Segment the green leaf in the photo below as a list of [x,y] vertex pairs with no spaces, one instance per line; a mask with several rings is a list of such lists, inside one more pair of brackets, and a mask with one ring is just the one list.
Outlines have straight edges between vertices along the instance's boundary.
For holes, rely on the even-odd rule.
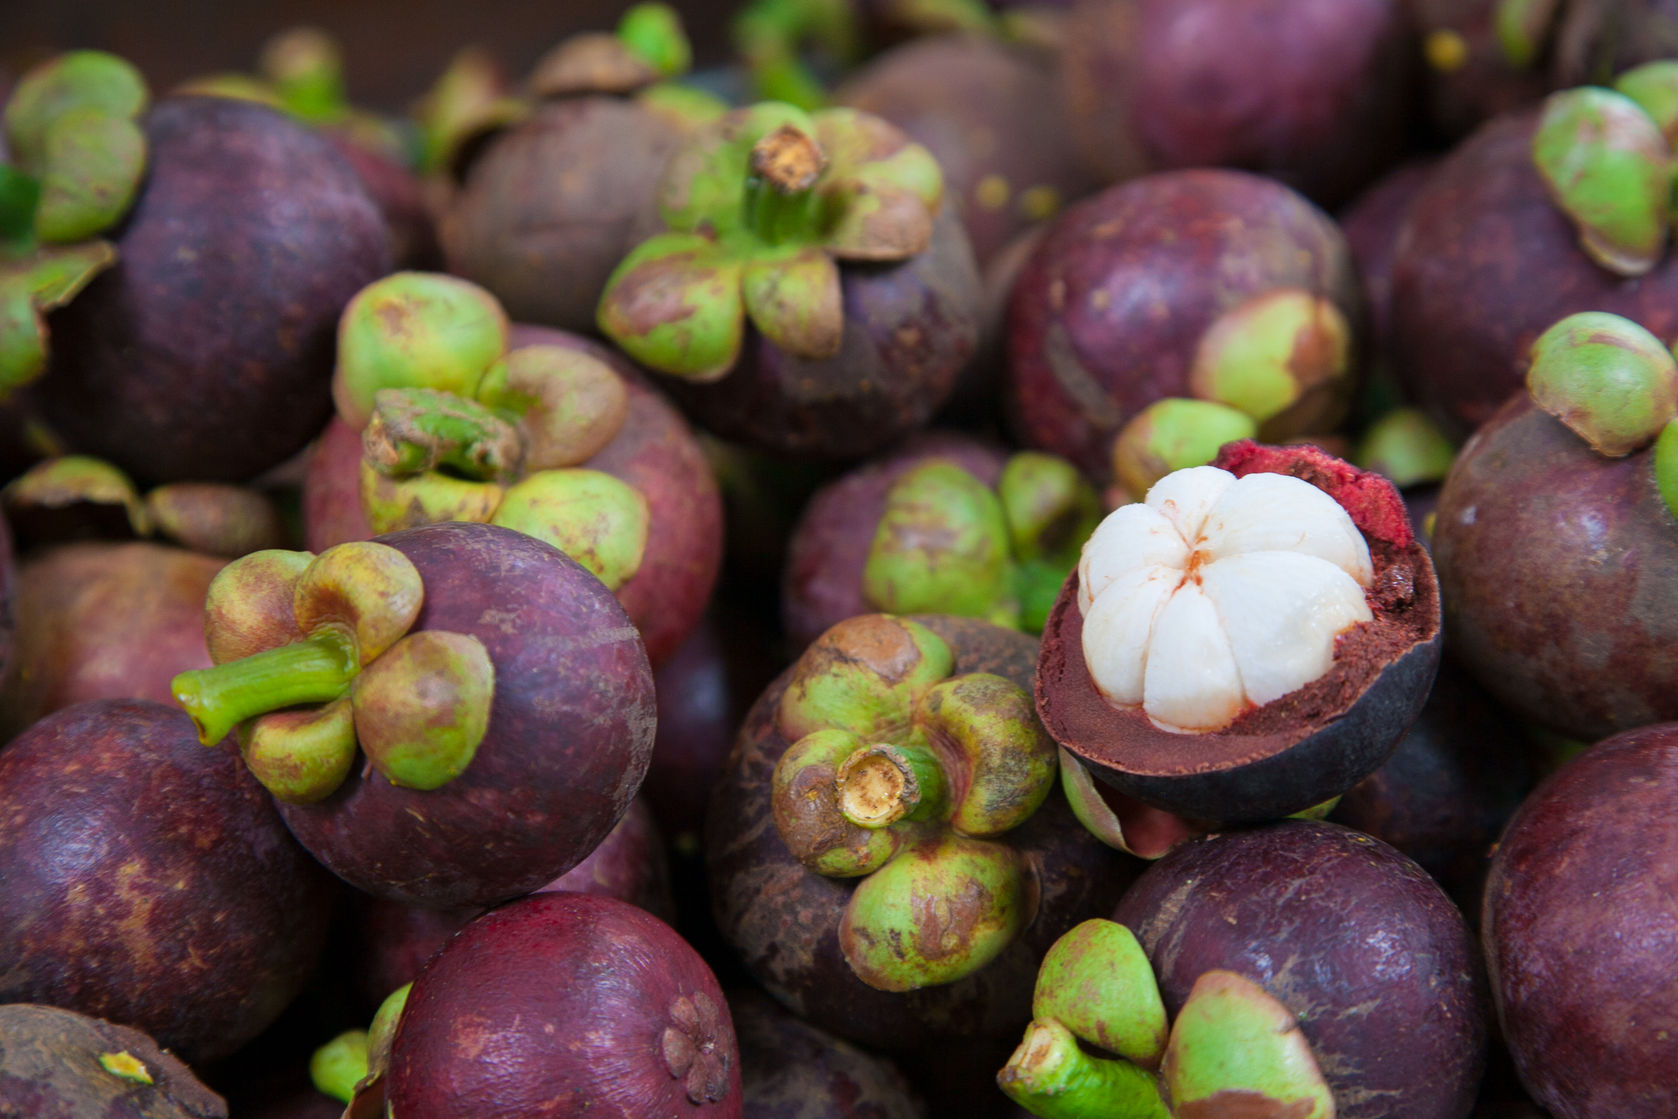
[[707,238],[686,232],[657,235],[633,250],[609,277],[597,313],[598,326],[634,359],[650,368],[699,381],[716,380],[727,374],[739,357],[744,327],[740,266]]
[[100,109],[82,109],[61,115],[48,130],[45,140],[40,202],[35,215],[35,234],[49,244],[81,241],[119,222],[131,205],[145,171],[147,154],[145,136],[132,120],[107,114]]

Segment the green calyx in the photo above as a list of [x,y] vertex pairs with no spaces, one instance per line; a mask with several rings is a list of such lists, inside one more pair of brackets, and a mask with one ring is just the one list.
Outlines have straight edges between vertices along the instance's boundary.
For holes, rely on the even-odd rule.
[[646,497],[634,487],[609,474],[595,470],[572,468],[540,471],[508,487],[489,522],[514,529],[554,545],[591,572],[612,591],[617,591],[639,570],[648,544],[650,513]]
[[911,620],[875,614],[848,619],[827,630],[802,654],[777,711],[777,730],[790,742],[816,731],[840,726],[868,741],[891,741],[909,732],[914,704],[926,690],[951,675],[954,657],[947,644],[927,627]]
[[849,260],[890,261],[914,256],[928,245],[942,190],[942,175],[929,153],[883,120],[854,110],[830,109],[808,113],[790,104],[766,102],[733,111],[695,133],[667,167],[660,208],[669,230],[634,248],[608,279],[596,317],[601,329],[640,363],[667,373],[703,381],[725,377],[739,358],[747,320],[774,345],[805,359],[822,359],[838,353],[844,330],[838,263]]
[[318,1091],[340,1102],[348,1103],[354,1094],[356,1086],[366,1077],[368,1070],[368,1032],[363,1030],[349,1030],[340,1034],[313,1052],[309,1064],[311,1082]]
[[1674,160],[1672,150],[1659,125],[1639,103],[1623,93],[1601,87],[1587,86],[1555,93],[1546,100],[1532,143],[1532,159],[1553,202],[1566,213],[1578,231],[1580,248],[1597,264],[1622,276],[1644,275],[1658,263],[1666,247],[1673,197]]
[[[1139,500],[1160,478],[1179,469],[1210,464],[1226,442],[1257,437],[1257,424],[1252,414],[1230,405],[1213,400],[1189,398],[1164,398],[1149,405],[1126,422],[1114,440],[1112,458],[1114,477],[1127,491]],[[1285,391],[1276,400],[1291,399]]]
[[601,450],[618,434],[628,416],[630,395],[623,377],[607,363],[586,353],[555,345],[537,344],[512,350],[486,370],[475,391],[476,400],[513,421],[522,439],[525,470],[533,471],[581,465]]
[[115,465],[92,456],[68,455],[42,460],[8,483],[0,493],[8,518],[23,522],[30,514],[81,506],[101,507],[114,512],[128,532],[137,537],[150,536],[153,527],[145,502],[132,480]]
[[1672,420],[1662,429],[1655,442],[1652,458],[1653,470],[1657,489],[1670,512],[1678,519],[1678,420]]
[[1104,514],[1098,492],[1068,460],[1042,452],[1026,451],[1013,454],[1004,465],[996,487],[1006,521],[1013,560],[1012,597],[1018,605],[1018,626],[1027,633],[1040,632],[1067,573],[1075,567],[1083,544]]
[[1332,1094],[1294,1015],[1263,988],[1234,972],[1214,970],[1199,976],[1174,1024],[1161,1071],[1178,1116],[1184,1119],[1211,1119],[1243,1107],[1255,1114],[1283,1114],[1304,1119],[1331,1119],[1335,1112]]
[[508,126],[530,113],[530,103],[512,93],[496,59],[482,47],[467,47],[456,53],[431,87],[416,103],[413,115],[419,134],[417,161],[420,170],[429,173],[448,172],[470,140],[499,128]]
[[1054,1019],[1090,1043],[1144,1068],[1156,1069],[1164,1055],[1169,1032],[1166,1012],[1148,957],[1129,928],[1114,921],[1091,918],[1059,937],[1041,961],[1031,1009],[1036,1020]]
[[171,689],[198,726],[201,741],[211,746],[238,727],[242,752],[252,772],[278,799],[308,803],[330,795],[352,770],[357,747],[392,784],[435,789],[463,771],[484,736],[494,693],[494,668],[481,644],[471,636],[428,630],[410,633],[424,604],[424,587],[417,570],[401,551],[371,540],[340,545],[318,554],[264,551],[231,562],[213,580],[206,603],[206,643],[216,666],[177,675]]
[[1330,300],[1301,289],[1282,289],[1262,294],[1222,313],[1200,338],[1189,376],[1190,385],[1197,398],[1222,403],[1247,414],[1261,424],[1313,397],[1339,391],[1350,377],[1352,329],[1342,310]]
[[1635,101],[1655,123],[1670,146],[1678,142],[1678,59],[1660,59],[1631,69],[1619,75],[1613,83],[1614,90]]
[[1538,406],[1561,421],[1603,455],[1618,458],[1649,444],[1678,414],[1678,364],[1666,346],[1641,326],[1620,316],[1598,312],[1569,315],[1546,330],[1534,343],[1527,378],[1527,389]]
[[1371,425],[1358,443],[1353,460],[1359,467],[1380,472],[1401,488],[1442,481],[1455,459],[1456,446],[1424,411],[1415,408],[1402,407],[1389,410]]
[[379,473],[397,479],[437,471],[470,481],[508,481],[519,473],[523,465],[524,445],[516,429],[492,410],[458,393],[428,388],[384,388],[374,394],[372,411],[363,433],[363,459]]
[[[18,241],[11,242],[17,255],[7,255],[5,222],[0,221],[0,399],[38,377],[45,370],[49,351],[47,313],[70,302],[94,278],[117,261],[117,251],[111,243],[100,239],[66,245],[36,245],[31,249],[17,250]],[[22,184],[4,164],[0,164],[0,215],[5,210],[4,197],[10,186],[34,197],[35,185]]]

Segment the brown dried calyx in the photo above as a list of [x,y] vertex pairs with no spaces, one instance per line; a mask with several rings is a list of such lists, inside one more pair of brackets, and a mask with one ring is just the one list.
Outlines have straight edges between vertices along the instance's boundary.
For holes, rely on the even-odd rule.
[[691,996],[683,995],[674,1000],[669,1009],[670,1024],[666,1026],[661,1037],[662,1058],[672,1078],[682,1080],[688,1099],[696,1105],[720,1100],[727,1094],[729,1082],[730,1054],[727,1046],[719,1045],[721,1017],[715,1001],[704,991],[697,991]]

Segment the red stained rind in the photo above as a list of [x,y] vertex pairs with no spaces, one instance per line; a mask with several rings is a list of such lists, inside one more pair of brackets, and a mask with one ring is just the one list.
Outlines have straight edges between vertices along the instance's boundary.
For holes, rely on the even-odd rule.
[[1409,549],[1415,540],[1405,502],[1390,481],[1378,473],[1365,471],[1310,444],[1278,446],[1260,444],[1250,439],[1225,444],[1212,464],[1239,477],[1254,473],[1276,473],[1300,478],[1324,491],[1343,507],[1358,529],[1373,544],[1378,541],[1394,549]]

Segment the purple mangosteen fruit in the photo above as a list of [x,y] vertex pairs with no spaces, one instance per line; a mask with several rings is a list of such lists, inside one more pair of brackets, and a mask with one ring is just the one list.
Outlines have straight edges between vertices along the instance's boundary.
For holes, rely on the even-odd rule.
[[1352,254],[1363,289],[1369,320],[1372,353],[1383,359],[1390,344],[1392,271],[1398,240],[1411,200],[1422,190],[1438,160],[1424,157],[1410,160],[1389,171],[1338,212],[1337,219]]
[[1054,791],[1055,753],[1031,709],[1028,684],[1036,643],[1025,635],[977,619],[869,614],[846,620],[826,632],[768,688],[747,716],[706,820],[705,848],[718,927],[754,976],[778,1000],[817,1026],[853,1041],[893,1051],[997,1036],[1012,1028],[1015,1003],[1027,995],[1039,952],[1068,926],[1110,904],[1133,872],[1131,863],[1083,831]]
[[377,208],[348,164],[327,139],[283,114],[254,103],[185,95],[162,99],[142,116],[148,169],[130,209],[112,236],[116,260],[68,304],[51,314],[52,348],[49,372],[29,388],[28,403],[68,447],[100,456],[146,482],[189,480],[249,480],[303,448],[329,415],[333,332],[340,310],[353,293],[389,269],[384,224]]
[[706,962],[669,926],[628,903],[594,895],[555,892],[517,900],[480,917],[454,937],[417,978],[402,1010],[390,1047],[385,1093],[392,1114],[409,1119],[443,1119],[469,1113],[481,1119],[522,1119],[534,1115],[597,1115],[605,1119],[646,1119],[650,1116],[739,1118],[742,1114],[740,1057],[727,1001]]
[[1080,0],[1067,19],[1062,73],[1066,111],[1085,163],[1104,182],[1182,167],[1228,166],[1274,176],[1325,206],[1342,204],[1401,154],[1406,146],[1414,52],[1403,0]]
[[718,576],[723,545],[721,498],[701,447],[680,414],[623,359],[593,342],[546,327],[511,327],[495,297],[472,283],[441,274],[398,273],[370,285],[349,302],[341,325],[339,363],[334,385],[342,427],[360,430],[359,444],[338,426],[328,428],[305,476],[306,537],[316,546],[387,532],[448,519],[502,524],[553,543],[606,583],[635,621],[655,662],[668,656],[698,621]]
[[1036,683],[1037,708],[1050,735],[1098,778],[1146,805],[1198,821],[1259,821],[1299,813],[1338,796],[1380,766],[1421,710],[1438,665],[1441,632],[1439,590],[1427,552],[1413,537],[1403,501],[1389,482],[1309,446],[1269,447],[1245,441],[1227,444],[1213,465],[1176,470],[1149,490],[1145,501],[1120,507],[1096,528],[1046,624]]
[[956,34],[924,37],[891,49],[848,76],[834,94],[834,101],[888,119],[935,156],[943,173],[947,198],[959,214],[981,268],[1016,235],[1093,190],[1094,184],[1078,165],[1064,116],[1046,109],[1059,99],[1057,58],[985,36]]
[[[1287,821],[1192,840],[1150,866],[1123,897],[1112,918],[1133,932],[1156,976],[1164,1012],[1178,1027],[1208,975],[1230,975],[1263,989],[1296,1021],[1334,1098],[1331,1113],[1341,1119],[1464,1119],[1472,1107],[1485,1059],[1487,1017],[1484,976],[1472,936],[1460,912],[1421,868],[1389,846],[1351,829],[1323,822]],[[1122,1041],[1102,1043],[1123,1055]]]
[[1482,912],[1483,940],[1499,1021],[1521,1083],[1555,1119],[1617,1119],[1621,1116],[1669,1114],[1678,1106],[1678,1081],[1672,1076],[1678,1043],[1678,979],[1671,965],[1678,926],[1670,901],[1678,887],[1678,834],[1669,809],[1678,786],[1678,724],[1664,723],[1624,732],[1595,744],[1548,778],[1516,811],[1494,854]]
[[757,989],[730,990],[727,1000],[739,1043],[744,1104],[742,1119],[923,1119],[928,1113],[901,1073],[888,1059],[868,1052],[802,1021]]
[[278,801],[288,827],[315,856],[347,882],[379,898],[436,907],[486,905],[536,889],[580,862],[623,815],[645,771],[653,736],[652,681],[640,636],[602,583],[554,547],[508,528],[452,521],[336,546],[321,553],[266,551],[233,562],[218,575],[206,603],[206,638],[215,667],[177,676],[174,692],[211,744],[236,727],[243,759]]
[[100,700],[61,710],[39,721],[0,750],[0,870],[7,887],[0,895],[0,956],[9,962],[0,984],[0,1000],[45,1002],[133,1025],[192,1062],[229,1055],[275,1020],[302,988],[325,945],[334,891],[332,881],[289,835],[267,797],[230,750],[199,746],[191,720],[176,708],[144,700]]
[[1113,472],[1112,443],[1124,424],[1149,405],[1172,396],[1222,403],[1253,417],[1263,438],[1279,440],[1331,428],[1345,414],[1362,345],[1364,313],[1355,269],[1344,237],[1328,216],[1280,182],[1233,170],[1189,170],[1154,174],[1110,188],[1071,207],[1048,226],[1012,289],[1009,307],[1007,400],[1011,422],[1026,444],[1067,457],[1092,478],[1105,482]]
[[226,1102],[203,1084],[185,1063],[138,1029],[56,1007],[24,1003],[0,1004],[0,1114],[38,1119],[82,1119],[94,1115],[116,1119],[228,1119]]
[[1543,333],[1529,353],[1528,390],[1513,397],[1465,445],[1440,492],[1433,541],[1452,655],[1516,715],[1571,737],[1589,741],[1636,726],[1678,718],[1678,513],[1678,364],[1661,340],[1627,319],[1599,312],[1568,316]]
[[843,619],[865,613],[935,613],[982,618],[1029,632],[1038,631],[1061,583],[1102,512],[1098,495],[1069,462],[1040,452],[1008,453],[995,444],[971,437],[946,434],[918,436],[897,451],[873,459],[815,492],[791,534],[782,587],[782,619],[789,641],[800,648]]
[[894,125],[856,109],[826,109],[809,114],[784,103],[767,102],[737,110],[698,132],[672,158],[659,191],[666,231],[639,244],[615,270],[600,300],[598,326],[639,363],[662,374],[669,393],[705,428],[727,439],[794,458],[849,458],[871,453],[921,426],[948,397],[977,344],[981,310],[979,276],[967,238],[943,197],[943,178],[933,157]]

